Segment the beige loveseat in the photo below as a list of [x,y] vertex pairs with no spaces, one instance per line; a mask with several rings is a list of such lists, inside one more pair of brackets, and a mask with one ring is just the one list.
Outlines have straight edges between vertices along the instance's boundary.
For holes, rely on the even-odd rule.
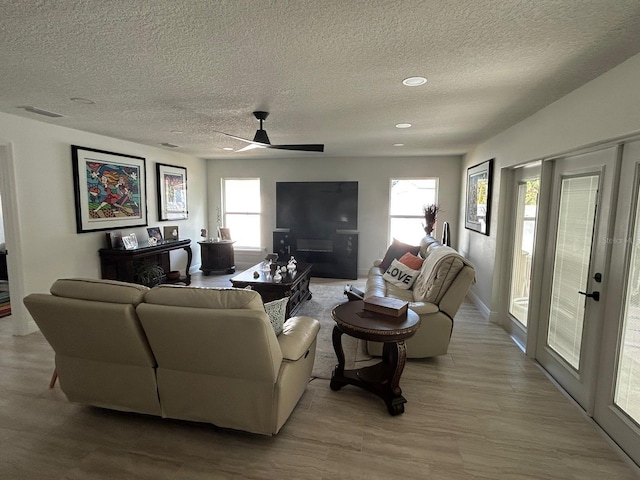
[[[422,358],[431,357],[447,353],[455,316],[471,285],[475,280],[475,268],[453,248],[441,244],[428,235],[420,241],[419,255],[425,259],[412,289],[401,289],[382,278],[385,272],[380,268],[381,260],[376,260],[368,275],[364,297],[379,296],[393,297],[409,302],[409,308],[419,314],[421,321],[420,327],[414,336],[405,341],[408,358]],[[367,342],[367,349],[369,354],[378,356],[382,354],[382,344],[377,342]]]
[[151,289],[138,285],[106,280],[82,279],[63,279],[54,282],[49,294],[31,294],[24,299],[24,303],[55,352],[55,362],[61,388],[70,401],[112,409],[150,414],[170,418],[212,423],[216,426],[269,435],[276,434],[285,423],[305,390],[310,377],[315,357],[316,339],[320,324],[316,319],[301,316],[288,319],[282,333],[276,336],[259,294],[251,290],[184,287],[163,285]]

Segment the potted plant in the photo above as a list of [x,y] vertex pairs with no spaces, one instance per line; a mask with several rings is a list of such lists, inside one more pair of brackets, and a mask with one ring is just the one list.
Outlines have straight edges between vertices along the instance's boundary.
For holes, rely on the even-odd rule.
[[142,262],[137,266],[136,270],[136,274],[139,282],[145,286],[152,287],[161,283],[165,275],[165,272],[162,266],[157,264]]
[[423,226],[426,234],[431,236],[436,222],[437,220],[437,215],[440,209],[440,207],[436,204],[431,204],[423,206],[423,209],[425,222]]

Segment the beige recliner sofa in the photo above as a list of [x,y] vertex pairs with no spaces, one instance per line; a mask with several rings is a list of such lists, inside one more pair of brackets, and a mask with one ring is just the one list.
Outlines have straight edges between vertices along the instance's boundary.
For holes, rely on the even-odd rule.
[[143,286],[107,280],[85,279],[61,279],[54,283],[49,294],[29,294],[24,303],[55,352],[56,369],[62,390],[70,401],[112,409],[158,415],[163,417],[212,423],[216,426],[269,435],[278,433],[301,397],[310,378],[315,357],[316,339],[320,325],[317,319],[301,316],[288,319],[282,333],[276,337],[259,294],[251,290],[186,287],[163,285],[150,290]]
[[[409,308],[420,316],[421,324],[415,335],[405,341],[407,358],[426,358],[446,354],[451,337],[455,316],[470,287],[475,281],[475,270],[472,264],[451,247],[445,246],[430,236],[425,236],[420,243],[419,254],[424,261],[412,289],[401,289],[382,278],[385,272],[380,268],[381,260],[376,260],[368,275],[364,297],[379,296],[396,298],[409,302]],[[381,356],[383,344],[378,342],[367,342],[367,350],[370,355]]]

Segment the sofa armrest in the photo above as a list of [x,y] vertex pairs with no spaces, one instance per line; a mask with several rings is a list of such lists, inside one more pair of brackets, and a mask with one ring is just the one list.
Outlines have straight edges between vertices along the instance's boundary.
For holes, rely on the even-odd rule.
[[284,360],[297,361],[306,353],[311,345],[315,341],[320,328],[320,322],[316,319],[304,316],[297,316],[289,319],[285,322],[282,333],[277,337],[282,353]]
[[428,302],[420,301],[415,302],[409,302],[409,308],[419,315],[430,314],[436,313],[440,311],[438,305]]

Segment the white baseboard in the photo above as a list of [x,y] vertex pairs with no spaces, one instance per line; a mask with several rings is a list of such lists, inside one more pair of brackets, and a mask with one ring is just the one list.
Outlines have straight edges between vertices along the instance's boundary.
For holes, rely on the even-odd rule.
[[487,320],[489,320],[491,315],[491,311],[480,299],[476,294],[470,291],[466,294],[469,299],[478,309],[483,317]]

